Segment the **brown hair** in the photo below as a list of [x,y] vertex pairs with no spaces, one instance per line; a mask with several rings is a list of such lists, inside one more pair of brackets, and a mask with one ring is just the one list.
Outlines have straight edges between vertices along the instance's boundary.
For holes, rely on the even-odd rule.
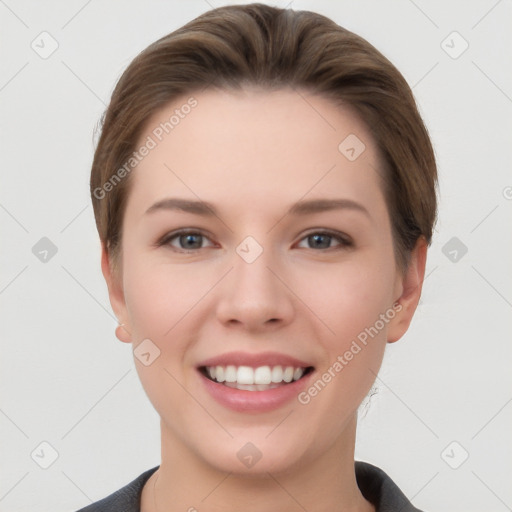
[[320,94],[338,104],[352,107],[371,131],[383,161],[384,179],[384,192],[391,220],[396,261],[402,272],[406,269],[410,253],[421,235],[430,244],[437,213],[437,173],[434,152],[426,129],[419,113],[410,87],[395,66],[367,41],[318,13],[278,8],[256,3],[220,7],[207,12],[150,45],[135,58],[122,75],[114,89],[110,103],[102,118],[102,127],[92,166],[90,188],[97,228],[115,270],[119,264],[122,222],[132,177],[126,164],[132,156],[149,118],[165,105],[179,97],[212,86],[224,89],[237,89],[249,84],[271,90],[288,87],[298,88]]

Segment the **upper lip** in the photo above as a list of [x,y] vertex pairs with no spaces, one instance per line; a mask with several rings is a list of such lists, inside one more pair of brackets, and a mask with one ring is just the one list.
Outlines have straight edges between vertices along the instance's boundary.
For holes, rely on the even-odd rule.
[[230,365],[239,366],[247,366],[255,368],[262,366],[291,366],[297,368],[306,368],[313,365],[292,356],[273,352],[250,353],[237,351],[222,354],[205,360],[198,365],[198,367],[221,366],[226,366]]

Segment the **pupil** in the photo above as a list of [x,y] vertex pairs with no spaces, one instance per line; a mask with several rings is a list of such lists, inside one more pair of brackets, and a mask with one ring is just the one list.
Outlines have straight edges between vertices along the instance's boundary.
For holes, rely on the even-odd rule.
[[[194,238],[196,238],[199,236],[197,235],[184,235],[181,237],[186,239],[186,241],[185,245],[188,247],[194,246]],[[197,246],[197,241],[196,244]],[[189,243],[190,242],[192,243]]]
[[[325,235],[313,235],[312,237],[314,240],[315,241],[314,245],[317,247],[322,245],[321,239],[323,238],[327,240],[328,237]],[[324,243],[323,246],[326,246],[326,243]],[[320,242],[320,243],[317,242],[321,241]],[[328,242],[327,245],[328,247]]]

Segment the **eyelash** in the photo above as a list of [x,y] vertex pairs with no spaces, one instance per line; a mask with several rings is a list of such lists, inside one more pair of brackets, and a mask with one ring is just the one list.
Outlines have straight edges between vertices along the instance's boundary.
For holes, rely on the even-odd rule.
[[[174,251],[180,253],[186,253],[188,254],[195,253],[200,249],[204,249],[204,247],[192,250],[181,249],[171,246],[170,242],[178,237],[187,235],[200,236],[205,238],[209,238],[205,234],[198,231],[182,229],[182,230],[173,232],[166,235],[156,243],[156,246],[160,247],[165,245],[170,247]],[[339,249],[353,247],[354,245],[352,241],[347,236],[335,231],[318,230],[320,231],[313,231],[305,235],[300,241],[304,240],[314,235],[326,236],[336,240],[340,245],[336,247],[330,247],[320,249],[326,251],[332,249]],[[314,250],[314,248],[309,248]]]

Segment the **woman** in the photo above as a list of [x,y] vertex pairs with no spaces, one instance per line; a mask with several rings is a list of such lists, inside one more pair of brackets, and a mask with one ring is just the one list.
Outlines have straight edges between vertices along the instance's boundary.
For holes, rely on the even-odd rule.
[[132,344],[137,370],[146,393],[161,418],[161,464],[145,472],[121,490],[81,510],[154,512],[238,510],[377,511],[417,511],[391,479],[376,466],[354,460],[357,410],[378,375],[386,344],[399,340],[408,328],[420,298],[427,252],[436,216],[436,167],[432,146],[409,87],[397,69],[368,42],[319,14],[253,4],[215,8],[149,46],[131,63],[118,82],[105,116],[91,172],[91,194],[102,247],[102,269],[119,325],[115,333],[121,341]]

